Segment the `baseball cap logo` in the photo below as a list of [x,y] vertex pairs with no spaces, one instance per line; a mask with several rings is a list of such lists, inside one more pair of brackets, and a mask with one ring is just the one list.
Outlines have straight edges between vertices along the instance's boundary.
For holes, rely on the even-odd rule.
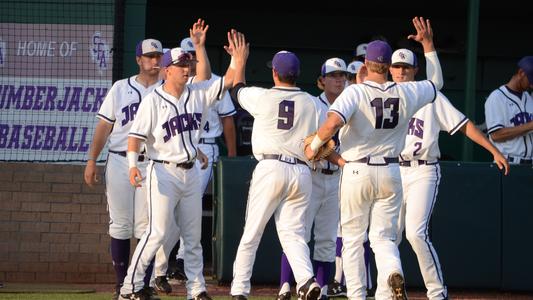
[[341,68],[342,68],[341,63],[340,65],[339,61],[334,60],[336,61],[333,62],[336,67]]
[[189,47],[194,47],[193,43],[191,42],[193,41],[188,41],[187,43]]
[[401,52],[400,51],[399,56],[403,61],[404,59],[405,61],[406,57],[405,53]]
[[158,44],[156,42],[152,41],[151,44],[151,46],[155,49],[159,48],[158,47]]

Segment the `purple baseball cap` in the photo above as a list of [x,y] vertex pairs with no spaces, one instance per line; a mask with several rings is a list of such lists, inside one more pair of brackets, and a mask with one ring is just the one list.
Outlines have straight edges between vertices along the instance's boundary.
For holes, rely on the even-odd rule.
[[287,51],[278,51],[273,58],[272,63],[272,67],[279,75],[284,76],[298,76],[300,72],[300,62],[298,58],[294,53]]
[[170,50],[164,53],[160,61],[161,67],[168,67],[173,64],[193,62],[197,61],[193,59],[192,54],[189,53],[178,47],[176,48],[170,49]]
[[526,74],[530,85],[533,85],[533,56],[526,56],[522,58],[518,63],[519,68],[521,68]]
[[392,49],[388,43],[380,40],[376,40],[369,43],[367,47],[365,59],[373,62],[391,64]]
[[156,53],[163,54],[163,48],[161,42],[157,40],[153,39],[146,39],[144,40],[139,42],[136,47],[136,56],[139,57],[143,55],[146,55]]

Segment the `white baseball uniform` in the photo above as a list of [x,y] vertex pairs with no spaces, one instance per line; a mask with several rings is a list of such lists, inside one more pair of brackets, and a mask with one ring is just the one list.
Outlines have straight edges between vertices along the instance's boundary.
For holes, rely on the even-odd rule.
[[312,183],[310,171],[303,153],[303,138],[316,130],[319,124],[318,108],[312,96],[295,87],[275,87],[268,89],[253,87],[243,87],[238,92],[238,100],[241,106],[254,117],[252,136],[252,148],[255,158],[259,161],[253,173],[249,191],[244,230],[233,266],[233,279],[231,287],[231,294],[248,296],[250,292],[250,280],[256,252],[265,227],[269,219],[274,215],[279,240],[293,270],[298,289],[314,276],[309,256],[309,249],[305,241],[305,215],[311,193]]
[[429,228],[431,215],[436,201],[439,183],[441,176],[439,162],[440,152],[438,144],[439,133],[442,129],[452,135],[465,125],[469,120],[454,107],[442,93],[438,92],[436,101],[421,108],[410,120],[404,148],[400,156],[400,167],[403,191],[403,200],[398,221],[398,237],[396,241],[397,245],[401,242],[402,234],[405,227],[406,237],[416,254],[427,291],[427,299],[448,299],[447,289],[444,283],[441,268],[438,257],[429,236]]
[[[202,128],[201,136],[197,146],[208,158],[208,165],[206,169],[201,169],[201,164],[199,160],[197,162],[198,171],[201,184],[201,190],[204,194],[212,174],[212,167],[214,162],[218,161],[219,153],[219,149],[215,139],[222,134],[223,130],[221,120],[222,117],[226,117],[234,115],[236,110],[228,91],[225,91],[221,100],[215,102],[213,106],[208,107],[205,123]],[[155,276],[166,276],[168,265],[168,258],[172,250],[176,244],[179,237],[179,229],[176,227],[170,237],[176,237],[175,239],[171,238],[167,239],[162,248],[157,252],[154,269]],[[184,247],[180,247],[177,255],[180,259],[184,257]],[[220,77],[212,73],[212,80],[220,78]],[[194,78],[190,78],[188,84],[192,84]],[[183,239],[179,245],[183,245]]]
[[[490,134],[502,128],[515,127],[533,121],[533,98],[529,93],[524,92],[520,95],[510,92],[506,86],[502,85],[490,94],[485,103],[485,116],[487,129],[490,137]],[[530,132],[523,136],[508,140],[504,142],[495,142],[491,139],[493,143],[508,160],[510,164],[515,164],[526,163],[530,165],[533,158],[533,132]]]
[[[105,175],[106,185],[106,193],[110,218],[109,235],[117,239],[129,239],[133,237],[140,238],[144,232],[148,223],[146,192],[144,186],[140,188],[133,187],[129,181],[129,166],[126,158],[127,142],[127,136],[137,114],[138,108],[143,98],[161,84],[160,82],[146,88],[137,82],[135,76],[115,82],[102,103],[97,115],[97,118],[114,125],[108,139],[109,154],[106,165]],[[139,169],[144,176],[149,161],[141,154],[139,164]]]
[[142,289],[142,278],[147,267],[158,249],[166,240],[173,226],[179,227],[185,244],[185,269],[188,280],[187,285],[188,294],[195,296],[206,290],[203,274],[203,256],[200,242],[201,236],[202,193],[199,178],[198,169],[194,167],[197,154],[197,145],[200,138],[201,129],[205,124],[208,107],[213,105],[223,92],[223,77],[188,85],[178,99],[165,92],[162,85],[145,98],[139,107],[140,117],[135,120],[129,135],[145,141],[148,155],[151,161],[148,167],[146,179],[143,183],[147,187],[150,224],[135,250],[121,293],[125,295]]
[[[338,166],[326,160],[321,160],[315,163],[315,169],[311,171],[312,183],[312,192],[306,218],[306,241],[309,242],[311,238],[311,230],[314,222],[314,229],[313,233],[315,242],[314,246],[313,259],[318,261],[327,262],[334,262],[335,258],[337,231],[339,218],[339,187],[340,171]],[[325,121],[330,104],[326,97],[325,93],[323,93],[315,98],[320,115],[320,124]],[[339,144],[335,136],[337,147],[339,151]]]
[[348,86],[330,107],[330,113],[336,113],[346,124],[339,130],[339,138],[341,146],[341,155],[347,162],[343,169],[340,188],[341,227],[343,239],[343,268],[345,272],[348,297],[352,299],[364,299],[366,294],[365,275],[366,271],[363,254],[363,245],[367,232],[375,256],[378,273],[376,299],[390,299],[391,295],[387,281],[389,275],[394,272],[403,273],[397,246],[394,242],[396,238],[398,217],[402,199],[401,177],[398,163],[398,156],[403,148],[409,120],[414,113],[424,105],[434,100],[436,96],[436,90],[432,82],[427,81],[398,83],[388,82],[381,84],[370,81]]

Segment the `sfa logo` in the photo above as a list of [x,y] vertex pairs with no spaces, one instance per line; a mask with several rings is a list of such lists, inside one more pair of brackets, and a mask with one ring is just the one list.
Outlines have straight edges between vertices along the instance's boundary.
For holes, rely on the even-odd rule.
[[90,44],[90,53],[92,61],[96,64],[100,72],[101,73],[108,68],[110,52],[109,47],[106,42],[101,36],[101,33],[97,30],[92,37]]
[[5,62],[5,58],[6,52],[7,51],[5,42],[0,38],[0,67],[3,67]]
[[162,127],[165,130],[166,134],[163,139],[165,143],[170,140],[170,139],[178,134],[180,134],[184,131],[198,130],[200,126],[202,115],[202,113],[186,113],[188,114],[183,114],[176,116],[172,118],[168,121],[163,124]]

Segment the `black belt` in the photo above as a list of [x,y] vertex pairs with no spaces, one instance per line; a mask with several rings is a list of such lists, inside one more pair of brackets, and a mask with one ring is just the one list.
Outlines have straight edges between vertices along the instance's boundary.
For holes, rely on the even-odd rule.
[[195,162],[193,161],[188,162],[176,163],[171,162],[162,160],[156,160],[154,159],[153,161],[158,163],[167,164],[181,168],[186,169],[190,169],[194,166]]
[[[438,164],[438,161],[430,162],[429,162],[426,160],[415,160],[413,161],[400,161],[399,164],[400,166],[405,167],[409,167],[414,166],[418,164],[419,165],[434,165]],[[417,162],[417,164],[413,163],[411,162]]]
[[316,169],[313,171],[317,172],[327,175],[331,175],[335,174],[338,170],[321,169]]
[[289,156],[274,154],[263,154],[263,159],[270,159],[277,160],[290,164],[300,164],[307,165],[305,162],[299,159]]
[[529,165],[533,164],[533,160],[531,159],[525,159],[509,156],[508,159],[509,163],[515,163],[520,164]]
[[216,142],[215,138],[200,138],[199,143],[206,144],[216,144]]
[[376,163],[372,163],[370,157],[367,157],[353,161],[348,161],[350,162],[363,163],[365,163],[372,166],[385,166],[389,164],[398,163],[399,161],[400,160],[396,157],[388,158],[390,157],[384,157],[382,158],[384,162]]
[[[127,157],[127,155],[126,151],[117,151],[109,150],[110,154],[111,153],[117,154],[124,157]],[[145,156],[141,154],[141,155],[138,156],[138,160],[139,162],[143,162],[145,160]]]

